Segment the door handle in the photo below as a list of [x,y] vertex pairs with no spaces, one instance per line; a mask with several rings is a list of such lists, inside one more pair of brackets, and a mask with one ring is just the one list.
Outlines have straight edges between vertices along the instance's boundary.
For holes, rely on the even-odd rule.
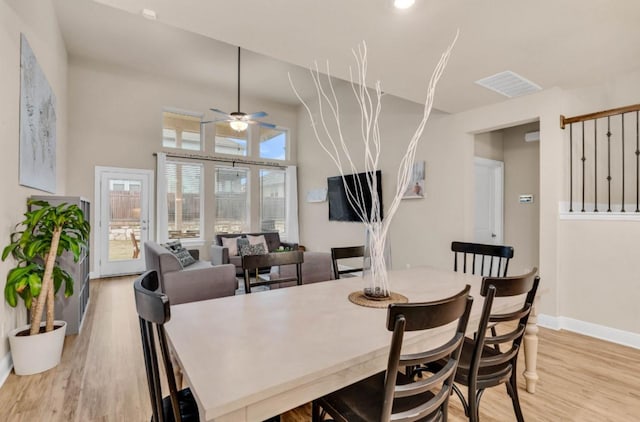
[[498,236],[494,233],[492,233],[491,236],[492,238],[496,238]]

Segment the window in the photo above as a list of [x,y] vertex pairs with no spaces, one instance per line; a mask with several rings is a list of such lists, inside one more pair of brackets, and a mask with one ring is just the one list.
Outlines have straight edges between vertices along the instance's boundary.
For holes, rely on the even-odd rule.
[[203,169],[201,164],[188,164],[180,162],[167,162],[166,166],[167,186],[168,224],[168,239],[193,238],[201,238],[202,218],[201,220],[202,190],[203,186],[202,179]]
[[260,171],[261,225],[261,231],[278,231],[281,235],[285,234],[285,224],[286,218],[285,203],[285,171],[281,170],[262,169]]
[[216,233],[240,233],[250,231],[248,184],[249,176],[249,170],[245,168],[229,167],[216,167],[215,180],[216,209],[215,230]]
[[287,131],[281,129],[260,127],[260,158],[279,160],[286,160],[287,156]]
[[201,117],[196,115],[165,111],[163,114],[163,139],[162,143],[163,147],[183,149],[186,150],[199,151],[203,149],[202,147],[200,127]]
[[215,153],[242,156],[247,156],[248,154],[247,148],[249,131],[248,129],[240,132],[234,130],[229,126],[229,122],[216,122],[215,129]]

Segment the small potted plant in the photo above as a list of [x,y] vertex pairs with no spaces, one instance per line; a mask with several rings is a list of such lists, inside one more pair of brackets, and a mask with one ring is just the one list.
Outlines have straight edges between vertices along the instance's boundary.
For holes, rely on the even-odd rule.
[[[72,252],[75,262],[79,259],[82,248],[86,246],[90,231],[90,225],[85,219],[82,210],[76,205],[61,204],[54,206],[45,201],[29,200],[25,219],[16,226],[16,230],[10,236],[10,243],[3,249],[2,258],[4,262],[10,255],[15,261],[15,267],[8,272],[4,291],[5,299],[10,306],[17,307],[18,297],[22,298],[26,307],[30,312],[30,324],[14,329],[9,335],[9,339],[15,371],[17,375],[27,375],[42,372],[56,366],[60,362],[66,327],[66,321],[54,321],[54,295],[64,283],[66,298],[73,294],[73,279],[65,270],[58,265],[57,258],[67,251]],[[42,314],[46,307],[46,323],[42,323]]]

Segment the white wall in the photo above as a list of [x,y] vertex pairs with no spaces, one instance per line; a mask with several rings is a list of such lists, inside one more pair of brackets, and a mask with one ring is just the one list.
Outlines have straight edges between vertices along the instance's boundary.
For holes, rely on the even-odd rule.
[[[449,242],[454,239],[471,239],[473,226],[473,173],[474,135],[539,120],[540,136],[539,155],[540,193],[537,198],[540,210],[539,271],[542,279],[537,312],[553,317],[564,317],[623,331],[640,338],[640,321],[638,307],[633,305],[640,299],[640,285],[638,281],[637,254],[640,250],[640,226],[637,221],[615,222],[568,221],[560,220],[559,203],[568,199],[568,133],[559,128],[559,115],[573,116],[637,103],[637,94],[640,90],[640,73],[614,77],[602,85],[571,91],[554,89],[453,115],[435,118],[429,122],[417,158],[427,160],[427,186],[425,200],[403,203],[391,231],[394,267],[399,268],[409,265],[429,264],[446,268],[450,267]],[[363,236],[360,229],[343,223],[328,223],[326,205],[301,203],[302,242],[326,251],[332,245],[362,242]],[[325,177],[337,173],[310,136],[307,119],[301,114],[299,156],[301,167],[301,194],[308,188],[325,186]],[[383,180],[383,191],[388,192],[392,185],[389,175],[404,144],[397,141],[406,137],[402,124],[393,122],[397,111],[418,114],[419,107],[395,98],[382,113],[387,117],[383,126],[385,147],[381,167],[387,175]],[[343,112],[343,122],[354,124],[346,129],[350,133],[358,129],[353,108]],[[412,116],[402,115],[403,121],[410,120]]]
[[[20,186],[18,182],[20,82],[20,32],[25,34],[34,53],[56,96],[57,132],[56,150],[57,168],[57,194],[65,194],[67,139],[67,58],[65,47],[59,29],[52,4],[49,0],[5,0],[0,3],[0,97],[0,136],[2,147],[0,158],[0,197],[4,198],[0,205],[0,245],[5,246],[9,239],[9,235],[17,222],[22,220],[26,207],[26,199],[33,194],[41,195],[43,192]],[[8,352],[7,332],[19,325],[26,323],[26,312],[21,304],[14,310],[5,303],[3,296],[0,306],[0,383],[4,380],[3,365]],[[10,259],[0,265],[0,279],[4,282],[7,273],[13,264]]]
[[[465,153],[460,140],[444,132],[436,137],[425,135],[417,151],[416,160],[426,160],[425,199],[412,199],[403,201],[393,221],[390,234],[392,262],[394,268],[404,268],[407,264],[416,265],[421,262],[448,268],[453,264],[447,251],[452,238],[461,238],[464,232],[461,224],[444,225],[440,223],[442,219],[463,221],[463,208],[442,208],[441,202],[457,203],[462,199],[462,178],[458,175],[442,177],[450,169],[455,169]],[[328,222],[328,203],[305,203],[306,192],[313,188],[327,188],[327,177],[339,175],[339,171],[322,150],[314,137],[306,111],[301,108],[299,115],[298,160],[299,165],[300,229],[300,242],[310,250],[329,251],[332,246],[345,246],[363,244],[365,235],[362,223]],[[387,209],[395,192],[397,170],[401,159],[422,115],[423,106],[388,95],[383,96],[380,128],[382,143],[382,153],[379,167],[382,171],[383,203]],[[353,149],[352,157],[358,161],[358,171],[362,171],[363,153],[360,135],[360,111],[356,104],[350,87],[345,84],[337,84],[344,135]],[[435,116],[429,125],[441,118]],[[470,159],[473,151],[466,151]]]
[[[635,333],[635,345],[640,345],[640,308],[636,305],[640,299],[640,284],[637,279],[640,272],[638,256],[640,252],[640,225],[638,221],[583,221],[561,220],[559,224],[559,252],[562,257],[559,267],[559,279],[561,280],[559,316]],[[640,71],[626,75],[620,75],[598,86],[575,90],[567,93],[567,109],[563,114],[569,117],[638,103],[638,93],[640,89]],[[569,143],[569,134],[567,129],[564,134],[564,145]],[[565,180],[565,200],[568,200],[568,180]],[[568,145],[564,156],[568,163]],[[635,196],[626,202],[635,201]],[[600,176],[605,174],[599,170]]]
[[[156,160],[152,153],[162,151],[162,110],[167,107],[196,112],[204,112],[212,107],[229,110],[235,108],[236,94],[233,87],[220,88],[192,85],[183,81],[167,79],[72,56],[69,67],[69,106],[72,117],[69,126],[69,162],[73,164],[69,167],[67,184],[69,193],[94,199],[94,166],[106,166],[155,170]],[[243,108],[250,111],[266,110],[269,114],[269,121],[290,129],[289,135],[293,142],[292,156],[295,161],[296,118],[297,114],[295,107],[248,97],[243,94],[242,101]],[[205,239],[209,241],[213,238],[213,211],[214,167],[210,161],[205,167]],[[209,257],[206,245],[200,248],[203,258]],[[260,205],[256,194],[251,206],[256,208]],[[208,136],[207,142],[212,143],[213,139]],[[153,227],[149,233],[156,233]]]

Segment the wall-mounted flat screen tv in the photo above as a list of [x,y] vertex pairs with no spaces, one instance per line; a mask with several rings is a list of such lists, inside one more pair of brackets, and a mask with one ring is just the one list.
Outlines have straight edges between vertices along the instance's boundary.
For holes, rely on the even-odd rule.
[[[343,180],[341,176],[336,176],[327,178],[328,187],[329,221],[340,221],[359,222],[361,221],[356,211],[350,204],[345,191]],[[364,207],[369,218],[371,217],[372,199],[366,173],[345,175],[346,182],[351,192],[357,192],[358,182],[362,188],[364,200]],[[383,218],[382,192],[381,171],[377,170],[375,174],[379,204],[379,209],[380,217]]]

